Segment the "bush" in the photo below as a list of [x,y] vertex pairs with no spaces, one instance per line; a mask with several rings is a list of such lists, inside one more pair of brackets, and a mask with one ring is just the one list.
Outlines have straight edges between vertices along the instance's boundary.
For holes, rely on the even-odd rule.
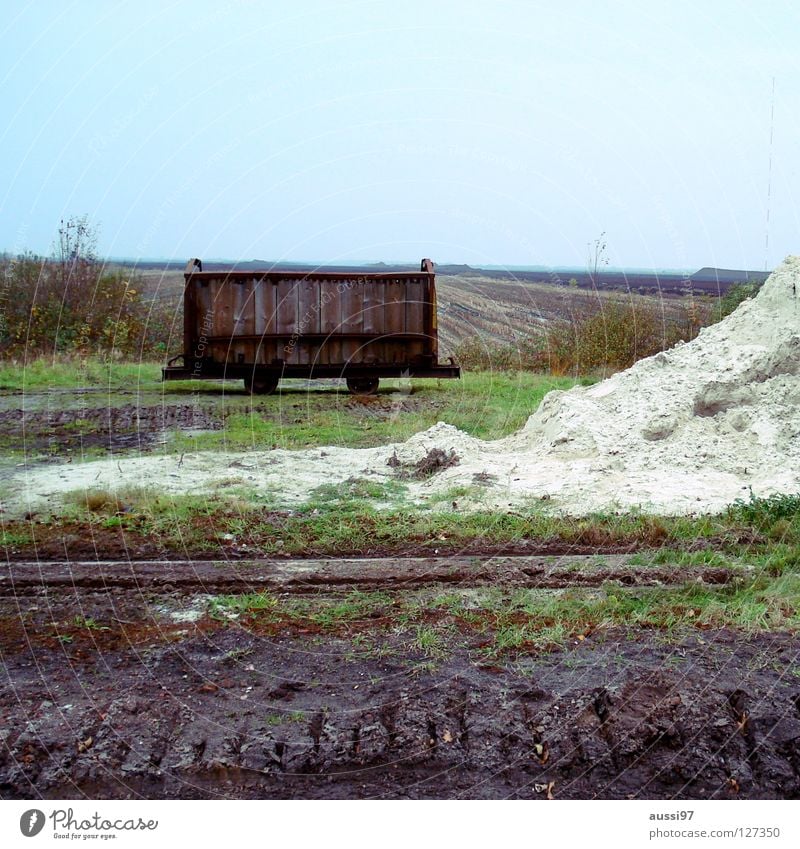
[[550,324],[547,328],[516,343],[485,342],[475,337],[464,340],[454,347],[455,358],[463,368],[478,370],[526,370],[559,375],[584,375],[601,371],[614,371],[627,368],[638,360],[669,348],[681,340],[693,338],[708,316],[695,304],[687,307],[681,320],[664,321],[659,308],[651,304],[628,305],[609,300]]
[[756,282],[734,284],[719,301],[719,318],[720,320],[733,312],[743,301],[756,295],[763,284]]
[[144,295],[142,280],[125,269],[108,270],[94,255],[95,236],[85,217],[62,222],[55,256],[49,259],[30,254],[0,257],[0,277],[3,293],[0,315],[0,354],[5,357],[51,355],[58,353],[114,357],[125,355],[163,355],[180,299],[161,299]]
[[514,345],[507,343],[500,343],[492,341],[484,341],[476,337],[469,337],[456,344],[453,349],[454,358],[463,368],[474,371],[512,371],[520,368],[518,353]]
[[686,335],[677,324],[664,322],[656,307],[643,305],[635,306],[609,302],[596,310],[577,315],[571,319],[559,322],[548,329],[542,350],[540,366],[555,374],[584,374],[591,371],[626,369],[638,360],[669,348]]
[[752,494],[748,500],[740,499],[731,504],[727,510],[728,517],[732,519],[757,528],[765,528],[780,520],[797,521],[800,517],[800,494],[777,494],[762,498],[757,497]]

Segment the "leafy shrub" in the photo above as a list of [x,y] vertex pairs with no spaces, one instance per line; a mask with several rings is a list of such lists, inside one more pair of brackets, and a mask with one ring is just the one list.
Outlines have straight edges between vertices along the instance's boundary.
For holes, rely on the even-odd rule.
[[456,344],[453,349],[453,353],[456,360],[463,368],[476,371],[512,371],[520,368],[520,358],[518,350],[513,344],[482,340],[476,337],[469,337]]
[[463,368],[478,370],[527,370],[558,375],[583,375],[600,371],[625,369],[638,360],[669,348],[679,341],[693,338],[708,318],[708,310],[694,303],[686,307],[681,321],[665,321],[658,307],[651,304],[630,305],[608,300],[574,314],[569,318],[555,321],[543,330],[515,343],[486,342],[477,338],[467,338],[454,347],[454,355]]
[[600,308],[557,323],[549,328],[541,354],[543,367],[555,374],[581,374],[600,369],[617,370],[627,368],[638,360],[669,348],[685,336],[677,325],[665,323],[657,310],[651,306],[632,306],[609,301]]
[[0,282],[3,298],[0,313],[0,354],[7,357],[67,354],[115,356],[130,355],[163,355],[181,297],[165,299],[143,292],[143,282],[128,270],[107,268],[94,254],[94,233],[84,217],[62,222],[55,255],[51,258],[44,258],[30,253],[0,257]]
[[742,283],[734,284],[719,301],[719,320],[732,313],[743,301],[756,295],[763,284],[759,282]]
[[752,493],[748,500],[739,499],[729,506],[726,514],[732,519],[759,529],[768,528],[780,520],[795,520],[800,519],[800,494],[777,494],[763,498],[755,497]]

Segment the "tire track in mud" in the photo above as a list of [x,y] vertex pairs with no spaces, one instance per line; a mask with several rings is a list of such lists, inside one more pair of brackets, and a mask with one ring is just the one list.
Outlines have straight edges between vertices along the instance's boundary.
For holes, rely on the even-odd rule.
[[[7,717],[0,746],[0,794],[6,798],[30,797],[281,798],[800,798],[798,684],[751,665],[766,646],[783,661],[797,654],[787,635],[744,639],[730,632],[718,632],[705,646],[689,636],[678,643],[687,660],[684,669],[668,668],[676,648],[640,635],[638,643],[619,631],[575,650],[518,659],[514,665],[483,667],[456,651],[434,669],[414,671],[400,657],[351,659],[338,640],[315,647],[298,640],[265,640],[228,630],[121,663],[117,653],[90,667],[58,673],[53,659],[39,658],[40,669],[14,661],[15,690],[0,687],[0,702]],[[745,692],[750,729],[743,731],[737,707]],[[242,662],[231,663],[231,652],[247,652]]]
[[[360,629],[263,631],[236,620],[175,619],[170,614],[214,593],[258,592],[303,597],[343,596],[353,590],[377,590],[392,595],[419,588],[523,587],[672,586],[690,581],[721,585],[737,578],[736,569],[641,566],[616,555],[575,557],[414,558],[284,561],[91,561],[5,564],[0,571],[0,616],[20,621],[20,634],[0,633],[0,797],[186,798],[800,798],[800,643],[795,635],[688,629],[673,634],[651,629],[600,628],[559,648],[522,650],[497,658],[481,653],[482,634],[455,635],[433,656],[393,622],[373,621],[366,642]],[[60,627],[74,618],[83,622],[71,631]],[[115,619],[122,624],[118,632],[104,626]]]
[[166,560],[20,561],[0,564],[0,594],[24,595],[58,587],[89,591],[103,591],[147,588],[156,592],[166,587],[169,592],[226,592],[264,590],[291,592],[316,591],[323,588],[374,590],[385,588],[408,589],[435,584],[470,585],[487,583],[547,589],[601,586],[609,582],[627,587],[676,585],[694,581],[710,585],[725,585],[748,573],[746,568],[702,566],[683,567],[632,564],[625,555],[573,555],[569,556],[502,556],[483,559],[475,557],[305,559],[213,561],[201,560]]

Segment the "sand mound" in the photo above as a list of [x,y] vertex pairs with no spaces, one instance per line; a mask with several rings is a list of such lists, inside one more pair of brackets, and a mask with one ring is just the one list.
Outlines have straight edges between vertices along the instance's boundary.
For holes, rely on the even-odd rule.
[[772,274],[757,297],[745,302],[727,319],[702,331],[695,340],[649,358],[591,388],[550,393],[520,432],[494,445],[517,457],[519,477],[509,489],[514,493],[558,495],[570,512],[637,506],[647,510],[671,513],[715,510],[752,491],[758,495],[800,490],[800,378],[800,311],[797,296],[800,280],[800,258],[790,258]]
[[800,286],[800,257],[790,257],[770,276],[757,297],[745,302],[727,319],[702,331],[695,340],[649,358],[595,386],[549,393],[519,433],[495,442],[482,442],[442,422],[400,444],[357,450],[332,447],[305,451],[250,452],[242,455],[201,453],[183,458],[144,457],[47,468],[17,475],[21,495],[15,506],[30,509],[62,492],[83,488],[121,488],[140,484],[172,493],[211,490],[234,473],[244,485],[267,488],[288,504],[304,500],[315,486],[363,476],[378,480],[398,477],[398,471],[418,467],[434,448],[452,458],[422,480],[406,475],[411,496],[420,502],[453,486],[474,485],[474,497],[465,502],[475,507],[507,507],[546,497],[553,507],[573,516],[595,511],[637,508],[647,512],[673,514],[717,511],[738,498],[800,491],[800,310],[797,297]]

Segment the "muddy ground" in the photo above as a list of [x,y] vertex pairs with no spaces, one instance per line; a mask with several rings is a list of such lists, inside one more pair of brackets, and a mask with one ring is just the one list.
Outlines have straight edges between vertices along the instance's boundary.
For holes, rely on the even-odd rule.
[[128,449],[147,450],[164,441],[171,429],[180,428],[194,430],[217,430],[223,428],[224,418],[221,414],[195,405],[178,403],[162,406],[140,406],[132,404],[57,411],[41,410],[26,411],[21,409],[0,411],[0,428],[7,440],[13,440],[17,447],[29,453],[52,453],[59,454],[97,449],[117,452]]
[[[397,620],[377,613],[328,625],[220,615],[213,602],[226,594],[266,592],[282,600],[305,599],[311,606],[344,602],[353,591],[385,593],[390,598],[484,588],[655,587],[692,582],[718,587],[741,577],[732,568],[636,566],[620,545],[597,536],[570,542],[526,539],[492,549],[481,539],[444,559],[411,557],[430,552],[429,540],[410,540],[404,552],[368,550],[384,560],[249,560],[257,552],[240,540],[220,540],[209,518],[208,546],[192,541],[180,548],[129,530],[32,517],[4,524],[7,562],[0,565],[0,798],[654,798],[800,798],[800,639],[789,633],[747,635],[726,630],[596,628],[562,644],[489,652],[487,636],[475,627],[443,629],[434,651]],[[274,415],[274,404],[233,391],[228,404],[212,386],[206,393],[141,400],[135,392],[36,393],[0,397],[0,444],[39,462],[73,453],[152,451],[174,431],[222,429],[226,416],[254,409],[262,416]],[[387,418],[418,404],[413,396],[342,397],[336,403],[355,407],[361,418]],[[264,521],[279,530],[287,514],[268,509]]]
[[352,396],[335,381],[283,381],[282,394],[286,397],[282,406],[272,399],[249,396],[238,382],[209,382],[206,388],[191,391],[158,389],[139,392],[116,389],[112,391],[95,388],[31,391],[24,393],[0,393],[0,447],[22,450],[29,456],[132,451],[148,452],[163,444],[177,431],[188,433],[222,430],[229,415],[253,414],[266,421],[285,421],[294,409],[301,414],[306,405],[306,394],[312,390],[335,408],[354,413],[358,421],[387,420],[401,413],[434,408],[444,403],[435,399],[422,399],[402,391],[367,397]]
[[[471,589],[493,580],[481,564],[407,560],[385,563],[346,562],[137,564],[87,563],[5,566],[0,583],[0,795],[4,798],[292,798],[800,798],[800,641],[791,634],[744,635],[725,630],[660,631],[601,627],[559,648],[531,648],[489,657],[480,633],[455,630],[434,654],[410,639],[406,630],[381,616],[326,629],[287,624],[260,626],[258,618],[214,616],[208,597],[224,592],[270,591],[279,598],[338,599],[355,587],[397,594],[418,587]],[[512,560],[496,564],[505,581],[528,586],[557,586],[567,580],[628,586],[646,577],[619,556],[598,564],[597,558]],[[690,580],[724,583],[724,570],[699,570]],[[657,582],[671,579],[668,573],[648,576]]]

